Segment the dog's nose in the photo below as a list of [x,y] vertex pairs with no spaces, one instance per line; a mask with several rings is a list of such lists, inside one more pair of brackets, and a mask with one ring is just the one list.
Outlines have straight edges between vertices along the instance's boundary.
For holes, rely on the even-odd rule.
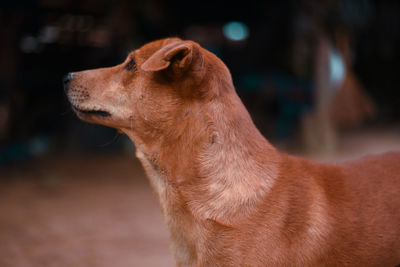
[[64,74],[62,81],[63,81],[64,91],[67,92],[69,88],[70,81],[71,81],[74,75],[73,73],[69,73],[65,75]]

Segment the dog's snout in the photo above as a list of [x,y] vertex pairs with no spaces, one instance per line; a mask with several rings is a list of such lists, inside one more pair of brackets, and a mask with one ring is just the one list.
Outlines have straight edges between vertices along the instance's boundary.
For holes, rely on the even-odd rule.
[[65,92],[67,92],[69,87],[69,85],[74,76],[74,74],[73,73],[69,73],[65,75],[64,75],[63,79],[62,79],[64,87]]
[[72,79],[74,75],[73,73],[69,73],[65,75],[64,74],[63,81],[64,85],[68,85]]

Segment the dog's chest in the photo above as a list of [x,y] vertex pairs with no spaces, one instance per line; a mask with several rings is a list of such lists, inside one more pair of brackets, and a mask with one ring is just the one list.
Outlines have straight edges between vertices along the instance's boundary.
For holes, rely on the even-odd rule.
[[153,188],[157,194],[159,198],[163,211],[163,212],[167,212],[167,207],[170,206],[170,200],[167,195],[167,191],[168,184],[163,174],[151,161],[145,153],[144,153],[139,149],[137,149],[136,154],[137,158],[139,159],[143,166]]
[[167,180],[164,173],[152,163],[146,155],[139,150],[137,150],[136,154],[143,166],[153,188],[158,196],[165,219],[171,234],[172,248],[179,266],[189,266],[194,263],[196,256],[196,244],[201,240],[195,240],[195,238],[191,238],[196,231],[195,223],[193,223],[193,218],[188,214],[179,201],[179,195]]

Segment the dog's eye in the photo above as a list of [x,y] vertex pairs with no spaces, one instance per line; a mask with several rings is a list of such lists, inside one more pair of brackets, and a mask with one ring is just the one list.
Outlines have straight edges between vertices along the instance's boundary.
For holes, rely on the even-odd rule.
[[133,70],[136,66],[136,64],[133,58],[126,64],[125,69],[128,70]]

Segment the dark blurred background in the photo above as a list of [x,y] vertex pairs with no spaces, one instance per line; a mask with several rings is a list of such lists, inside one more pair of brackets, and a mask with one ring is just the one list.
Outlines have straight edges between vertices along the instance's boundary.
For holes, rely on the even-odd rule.
[[347,61],[345,65],[360,85],[363,95],[367,95],[375,107],[373,116],[359,116],[348,128],[367,123],[381,122],[388,123],[400,121],[400,95],[397,64],[399,59],[400,25],[400,5],[398,1],[349,0],[335,1],[255,1],[224,3],[209,1],[189,5],[186,1],[107,1],[103,0],[67,1],[4,1],[0,2],[1,37],[0,96],[0,163],[56,150],[63,151],[103,151],[121,148],[114,131],[100,126],[88,125],[77,120],[70,110],[61,86],[61,78],[66,72],[114,65],[122,62],[129,52],[149,41],[164,37],[175,36],[196,41],[222,58],[231,70],[237,90],[251,113],[258,127],[269,139],[286,140],[299,137],[302,115],[316,109],[317,69],[325,66],[317,63],[322,39],[326,39],[328,43],[327,53],[328,67],[335,63],[335,51],[343,54],[336,65],[331,66],[340,76],[341,60]]
[[[195,40],[221,58],[231,70],[237,91],[262,133],[274,144],[284,150],[322,160],[338,160],[359,156],[368,153],[400,148],[400,80],[398,64],[400,59],[400,2],[387,0],[350,0],[208,1],[197,2],[153,0],[146,1],[70,0],[13,1],[1,0],[0,5],[0,180],[5,183],[4,204],[19,198],[20,182],[27,183],[25,204],[56,190],[62,195],[72,175],[82,180],[89,179],[88,188],[101,176],[108,188],[121,182],[113,173],[113,168],[127,168],[120,177],[140,176],[144,180],[142,170],[128,151],[134,152],[134,147],[126,137],[118,135],[115,130],[80,122],[70,109],[62,88],[61,77],[68,72],[115,65],[123,61],[129,52],[152,40],[174,36]],[[68,262],[61,254],[36,252],[28,253],[20,247],[29,239],[34,247],[43,240],[26,230],[24,205],[4,207],[9,212],[21,211],[10,220],[0,217],[0,233],[8,237],[2,246],[11,247],[16,259],[29,254],[31,265],[14,260],[4,261],[0,266],[50,266],[55,261]],[[101,266],[96,260],[104,254],[101,249],[86,253],[90,266]],[[143,262],[125,266],[168,266],[161,257],[158,263]],[[71,204],[71,217],[88,211]],[[58,225],[49,219],[37,219],[37,224]],[[62,234],[56,231],[52,242],[61,236],[72,237],[71,231]],[[56,203],[53,212],[44,208],[44,218],[61,208]],[[94,175],[90,168],[109,168],[109,172],[96,171]],[[79,201],[92,191],[83,191],[76,197]],[[151,251],[154,246],[143,246],[138,251]],[[70,203],[71,195],[66,194],[64,203]],[[113,199],[109,209],[121,202]],[[45,249],[57,248],[58,241]],[[91,235],[98,237],[100,232],[93,231]],[[120,215],[135,207],[127,207]],[[124,255],[114,255],[123,259]]]

